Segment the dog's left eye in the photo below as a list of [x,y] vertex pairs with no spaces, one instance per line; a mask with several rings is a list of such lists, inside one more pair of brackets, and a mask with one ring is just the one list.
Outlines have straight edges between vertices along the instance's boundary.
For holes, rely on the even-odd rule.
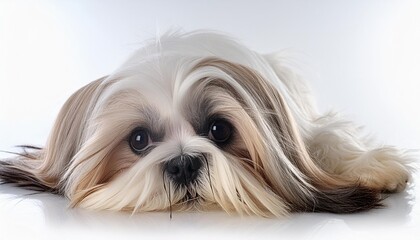
[[132,150],[136,153],[140,153],[144,150],[149,146],[149,134],[147,130],[143,129],[136,129],[132,131],[132,132],[129,139],[129,143]]
[[232,127],[230,123],[224,120],[216,120],[210,125],[209,134],[210,139],[218,143],[223,143],[227,141],[228,141],[231,136],[232,132]]

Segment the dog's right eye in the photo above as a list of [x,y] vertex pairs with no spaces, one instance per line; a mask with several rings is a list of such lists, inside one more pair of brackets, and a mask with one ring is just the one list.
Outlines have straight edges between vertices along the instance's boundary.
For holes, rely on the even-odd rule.
[[148,131],[145,129],[139,128],[141,129],[137,129],[133,130],[130,136],[129,140],[129,144],[133,152],[138,154],[145,150],[149,145],[149,141],[150,139]]

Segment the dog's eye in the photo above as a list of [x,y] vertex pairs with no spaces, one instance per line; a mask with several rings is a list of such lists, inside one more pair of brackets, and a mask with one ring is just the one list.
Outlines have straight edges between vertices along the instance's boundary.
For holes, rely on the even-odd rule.
[[232,128],[231,124],[224,120],[216,120],[210,125],[209,134],[209,138],[214,141],[218,143],[222,143],[228,141],[232,133]]
[[131,134],[129,139],[129,143],[131,148],[135,153],[139,153],[146,149],[149,144],[149,134],[147,130],[143,129],[135,129]]

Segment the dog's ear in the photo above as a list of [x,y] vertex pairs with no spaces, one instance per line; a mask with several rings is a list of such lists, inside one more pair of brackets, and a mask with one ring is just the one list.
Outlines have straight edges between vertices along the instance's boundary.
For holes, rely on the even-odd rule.
[[80,148],[87,121],[100,94],[105,87],[103,83],[105,76],[83,87],[74,93],[65,103],[61,109],[51,131],[45,148],[24,147],[24,152],[17,154],[17,157],[0,161],[0,178],[2,182],[13,183],[22,186],[38,190],[58,192],[61,191],[59,183],[64,171],[74,155]]
[[[357,183],[347,182],[322,170],[307,151],[299,125],[305,124],[306,119],[298,114],[304,114],[305,110],[299,113],[298,103],[294,102],[291,91],[285,86],[274,86],[275,82],[270,82],[262,75],[249,67],[215,58],[210,58],[201,62],[197,67],[214,67],[221,70],[235,80],[236,87],[224,80],[215,80],[213,84],[218,85],[237,99],[247,111],[248,116],[241,116],[245,118],[251,118],[257,128],[250,127],[244,131],[239,133],[244,141],[254,163],[255,173],[261,175],[267,185],[289,204],[293,210],[306,211],[321,211],[341,213],[355,212],[372,208],[378,206],[379,198],[378,192],[358,185]],[[240,120],[246,122],[244,118]]]

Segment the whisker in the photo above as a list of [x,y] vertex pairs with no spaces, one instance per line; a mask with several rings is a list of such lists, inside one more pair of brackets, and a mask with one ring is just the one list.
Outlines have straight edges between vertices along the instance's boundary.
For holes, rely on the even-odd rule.
[[169,183],[168,182],[169,190],[169,196],[170,210],[170,219],[172,219],[172,206],[171,193],[171,189],[170,188],[171,184]]
[[172,204],[171,197],[170,184],[168,181],[168,188],[166,187],[167,181],[165,179],[165,171],[166,171],[164,167],[162,175],[163,176],[163,180],[164,190],[166,194],[167,198],[168,196],[169,205],[170,215],[170,219],[172,219]]
[[186,204],[186,203],[195,201],[201,198],[199,197],[201,196],[199,196],[192,198],[188,198],[183,201],[182,201],[176,204],[179,205]]

